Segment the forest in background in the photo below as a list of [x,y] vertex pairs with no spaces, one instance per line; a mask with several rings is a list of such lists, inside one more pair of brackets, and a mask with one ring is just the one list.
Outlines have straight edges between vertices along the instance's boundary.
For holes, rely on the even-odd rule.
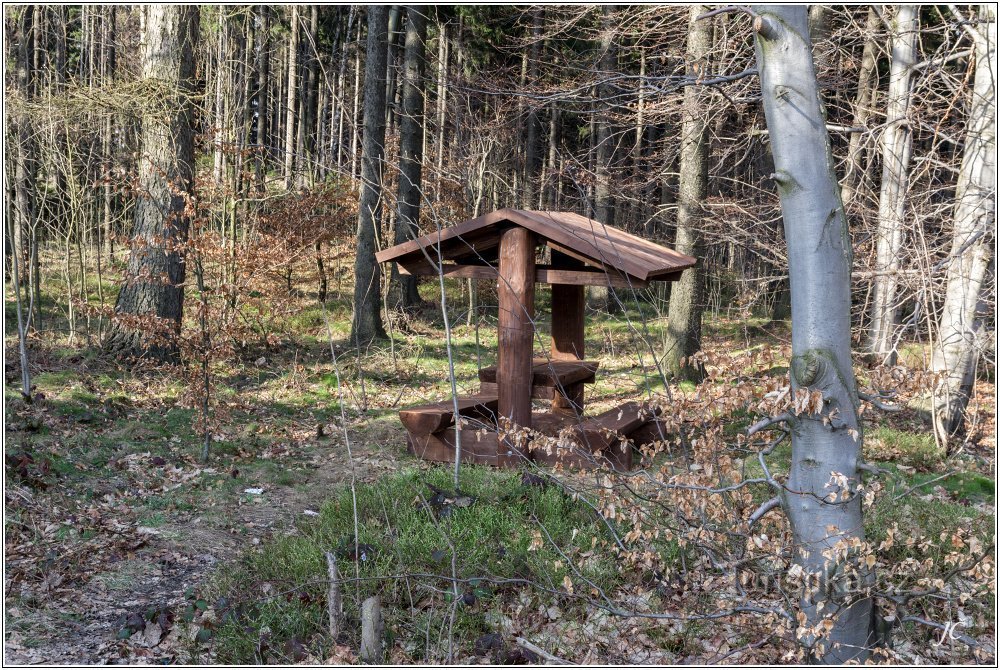
[[[546,538],[558,551],[526,581],[571,594],[577,577],[602,587],[608,565],[566,572],[590,561],[576,536],[615,546],[600,560],[637,567],[637,580],[591,596],[629,621],[660,622],[650,611],[687,611],[686,622],[646,645],[685,658],[712,659],[689,641],[718,614],[703,600],[716,579],[766,602],[789,557],[790,528],[744,483],[772,474],[746,470],[759,453],[787,459],[780,442],[758,444],[762,409],[780,411],[789,372],[791,299],[788,249],[760,77],[754,12],[670,6],[209,6],[177,8],[24,5],[5,9],[5,202],[6,430],[20,440],[7,454],[8,551],[25,546],[17,580],[24,602],[69,583],[77,558],[51,548],[107,536],[106,526],[69,531],[27,519],[53,517],[53,497],[108,471],[130,483],[106,494],[114,498],[195,480],[208,489],[256,490],[261,458],[278,442],[310,464],[331,438],[396,463],[406,438],[388,426],[398,407],[451,393],[440,379],[472,374],[495,345],[496,287],[477,280],[420,282],[374,260],[375,250],[505,207],[576,212],[695,256],[700,264],[676,282],[631,292],[600,287],[588,290],[588,339],[609,363],[604,396],[664,396],[678,428],[656,457],[667,458],[651,499],[615,473],[562,481],[613,520],[627,510],[610,539],[584,523]],[[851,248],[849,328],[859,384],[867,389],[866,436],[877,529],[868,529],[888,623],[924,654],[916,628],[939,637],[953,620],[974,631],[955,658],[988,660],[993,576],[992,493],[995,477],[995,18],[987,6],[810,6],[808,36]],[[296,660],[348,653],[354,639],[321,641],[324,585],[288,605],[298,615],[211,602],[190,616],[208,634],[192,640],[223,659]],[[475,611],[455,615],[460,599],[431,589],[424,620],[397,621],[400,641],[426,623],[447,628],[398,659],[455,660],[454,622],[476,642],[500,630],[484,602],[506,608],[523,595],[472,587]],[[805,636],[772,605],[718,605],[746,631],[723,633],[740,662],[779,659]],[[528,486],[527,518],[571,516],[549,490],[472,472],[485,497]],[[161,510],[134,510],[126,526],[150,530],[204,504],[173,500]],[[935,528],[935,557],[890,554],[904,533]],[[307,534],[316,546],[352,533],[333,506]],[[173,409],[159,453],[128,427]],[[260,651],[261,621],[287,622],[270,652]],[[268,555],[281,546],[244,571],[254,583],[276,583]],[[977,510],[966,537],[945,537],[965,508]],[[321,552],[302,549],[302,584],[311,584]],[[921,518],[915,529],[899,501],[923,494]],[[165,636],[176,627],[163,607],[151,619]],[[578,647],[564,629],[551,640],[565,655]],[[651,591],[677,606],[627,601]],[[214,589],[254,590],[230,574]],[[127,642],[151,628],[124,620]],[[417,486],[403,474],[385,496]],[[902,412],[870,418],[891,401]],[[535,530],[522,528],[526,547],[535,547]],[[468,557],[473,575],[485,559]]]

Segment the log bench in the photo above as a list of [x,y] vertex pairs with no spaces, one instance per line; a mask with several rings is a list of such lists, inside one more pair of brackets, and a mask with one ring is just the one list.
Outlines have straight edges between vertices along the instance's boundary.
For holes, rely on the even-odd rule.
[[[582,398],[582,393],[577,392],[583,384],[594,383],[599,362],[594,361],[578,361],[533,359],[532,371],[531,398],[549,401],[559,397],[567,400],[560,409],[568,409],[568,401],[572,399]],[[480,394],[494,394],[498,392],[497,377],[497,366],[492,366],[479,370]],[[583,407],[576,407],[577,414]]]
[[551,454],[542,449],[533,453],[533,458],[537,462],[551,465],[557,463],[577,468],[595,467],[605,458],[616,470],[627,471],[632,469],[633,461],[632,446],[629,439],[660,414],[660,409],[635,402],[628,402],[565,429],[561,434],[566,440],[567,446],[555,449]]
[[[399,412],[400,420],[411,435],[423,436],[438,432],[454,424],[455,403],[452,399],[440,402],[410,407]],[[457,403],[460,416],[481,418],[495,425],[498,406],[498,398],[496,394],[481,393],[477,395],[457,397]]]

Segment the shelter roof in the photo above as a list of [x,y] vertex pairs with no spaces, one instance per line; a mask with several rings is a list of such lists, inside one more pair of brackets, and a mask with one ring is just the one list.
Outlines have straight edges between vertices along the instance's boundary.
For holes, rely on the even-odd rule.
[[488,265],[495,262],[502,232],[514,226],[520,226],[534,232],[539,242],[597,268],[631,276],[639,280],[676,280],[680,272],[695,265],[695,258],[575,213],[565,212],[501,209],[383,250],[375,255],[379,262],[395,261],[414,274],[425,274],[436,265],[449,260],[459,264]]

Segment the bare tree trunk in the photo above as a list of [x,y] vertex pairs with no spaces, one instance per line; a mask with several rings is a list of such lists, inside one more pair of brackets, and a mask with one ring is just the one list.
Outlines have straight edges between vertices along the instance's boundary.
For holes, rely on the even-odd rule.
[[285,136],[284,174],[285,187],[288,191],[294,187],[296,155],[295,149],[296,139],[296,104],[298,88],[299,16],[299,9],[298,5],[293,5],[290,24],[291,33],[288,46],[288,61]]
[[298,124],[296,131],[296,144],[298,180],[300,184],[311,184],[314,171],[314,157],[315,138],[310,131],[313,129],[316,97],[316,86],[318,77],[316,44],[318,25],[318,7],[313,4],[310,8],[308,31],[301,51],[303,52],[302,77],[300,85]]
[[[866,127],[871,116],[873,97],[876,87],[876,52],[877,46],[875,34],[881,24],[878,12],[873,8],[869,8],[866,25],[866,39],[864,44],[858,78],[858,86],[854,104],[854,127]],[[864,171],[864,148],[862,144],[863,133],[851,133],[846,161],[846,172],[841,184],[841,195],[845,208],[849,208],[857,194],[858,184]]]
[[439,193],[443,176],[446,115],[448,89],[447,80],[448,47],[447,24],[439,22],[438,29],[438,66],[436,96],[437,149],[436,164],[436,178]]
[[952,249],[948,260],[946,292],[931,369],[943,375],[934,399],[934,422],[939,438],[945,443],[960,429],[971,389],[970,378],[977,357],[976,310],[987,269],[995,253],[996,167],[996,58],[997,32],[995,7],[984,3],[980,8],[980,23],[974,29],[977,33],[974,83],[966,134],[964,152],[956,187]]
[[[194,165],[192,120],[193,108],[194,49],[197,36],[199,9],[191,5],[149,5],[142,10],[146,13],[145,29],[142,39],[142,77],[151,82],[150,89],[162,91],[151,113],[142,120],[142,152],[139,163],[139,193],[135,207],[136,211],[131,253],[115,311],[120,318],[126,315],[139,319],[117,318],[107,346],[120,355],[148,355],[161,359],[171,358],[177,353],[174,338],[179,331],[183,309],[184,281],[183,245],[188,233],[187,196],[193,189]],[[163,338],[153,338],[139,328],[139,321],[147,321],[151,316],[158,320]]]
[[387,132],[391,135],[395,127],[398,111],[396,107],[397,72],[398,66],[399,36],[403,13],[403,7],[398,5],[392,5],[389,12],[387,67],[386,98],[386,122]]
[[227,47],[227,8],[221,5],[218,9],[218,29],[215,70],[214,115],[213,142],[213,176],[216,185],[221,186],[224,178],[225,162],[223,146],[224,140],[223,132],[227,125],[227,120],[225,114],[224,94],[226,86],[226,81],[229,70]]
[[912,142],[908,116],[911,102],[912,69],[917,59],[917,40],[919,33],[919,7],[914,5],[900,5],[893,23],[889,91],[887,103],[887,127],[882,136],[882,172],[876,245],[876,275],[874,279],[871,319],[868,335],[868,350],[891,366],[895,362],[894,335],[898,312],[897,299],[897,288],[905,225],[906,198],[908,190]]
[[385,121],[385,88],[387,45],[387,5],[369,5],[368,10],[368,36],[365,65],[364,118],[361,195],[359,201],[357,238],[358,242],[355,264],[355,284],[351,339],[357,346],[362,346],[374,339],[385,337],[380,311],[381,304],[380,269],[375,260],[377,230],[380,230]]
[[[521,198],[521,208],[529,210],[535,207],[537,200],[539,173],[541,169],[541,150],[539,145],[541,136],[541,126],[537,106],[535,102],[529,102],[525,142],[525,150],[524,173],[522,181]],[[544,9],[536,8],[532,10],[533,23],[532,30],[532,42],[528,53],[527,72],[528,80],[534,85],[538,78],[538,71],[541,53]]]
[[[612,103],[611,102],[612,90],[610,86],[603,84],[597,87],[601,111],[594,120],[595,163],[594,170],[595,181],[594,190],[594,217],[605,226],[615,226],[615,204],[611,186],[611,169],[615,154],[614,147],[615,140],[611,128]],[[600,48],[599,77],[604,78],[610,77],[617,68],[617,54],[614,36],[615,24],[612,16],[617,7],[606,4],[602,10],[602,32]],[[592,307],[613,310],[615,301],[610,294],[609,286],[588,286],[587,297]]]
[[[422,193],[421,185],[422,171],[424,74],[425,70],[425,46],[427,31],[426,8],[419,6],[408,6],[407,11],[407,23],[405,41],[402,110],[400,126],[399,172],[394,244],[399,244],[418,236],[419,218]],[[409,307],[419,304],[420,300],[415,276],[400,275],[394,263],[393,271],[393,281],[398,283],[398,295],[393,297],[400,306]]]
[[[679,251],[701,259],[702,253],[700,227],[703,214],[702,204],[707,194],[708,168],[708,147],[706,95],[701,87],[689,86],[685,88],[681,133],[679,180],[679,197],[677,205],[677,230],[674,246]],[[690,359],[701,347],[701,329],[704,304],[704,268],[699,265],[684,271],[680,280],[671,289],[668,312],[668,328],[665,340],[666,368],[680,378],[699,382],[703,375],[703,367]],[[695,18],[708,10],[706,5],[692,5],[689,10],[689,28],[687,50],[687,61],[698,67],[705,67],[712,47],[712,32],[710,23]]]
[[263,5],[257,8],[259,27],[259,34],[256,69],[257,73],[257,96],[256,141],[257,145],[256,162],[257,190],[262,194],[265,190],[266,170],[272,156],[270,145],[271,139],[268,130],[271,117],[269,94],[270,84],[270,8]]
[[841,202],[811,54],[806,6],[774,5],[754,7],[761,14],[755,21],[757,62],[775,169],[773,177],[779,191],[790,269],[792,300],[792,347],[791,380],[793,394],[819,393],[823,399],[792,419],[792,461],[787,484],[780,487],[782,506],[791,524],[796,562],[806,574],[806,587],[799,604],[805,619],[799,641],[808,648],[811,658],[826,663],[865,662],[872,643],[873,602],[859,589],[871,580],[856,558],[839,558],[834,548],[844,542],[864,541],[858,466],[861,454],[861,429],[850,347],[850,279],[852,252],[846,217]]

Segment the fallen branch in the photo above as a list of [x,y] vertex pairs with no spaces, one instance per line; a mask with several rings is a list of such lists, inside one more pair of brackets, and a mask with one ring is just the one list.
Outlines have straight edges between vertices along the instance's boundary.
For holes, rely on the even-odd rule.
[[566,660],[549,653],[522,637],[516,637],[515,639],[518,645],[532,652],[551,663],[559,665],[572,665],[572,663]]

